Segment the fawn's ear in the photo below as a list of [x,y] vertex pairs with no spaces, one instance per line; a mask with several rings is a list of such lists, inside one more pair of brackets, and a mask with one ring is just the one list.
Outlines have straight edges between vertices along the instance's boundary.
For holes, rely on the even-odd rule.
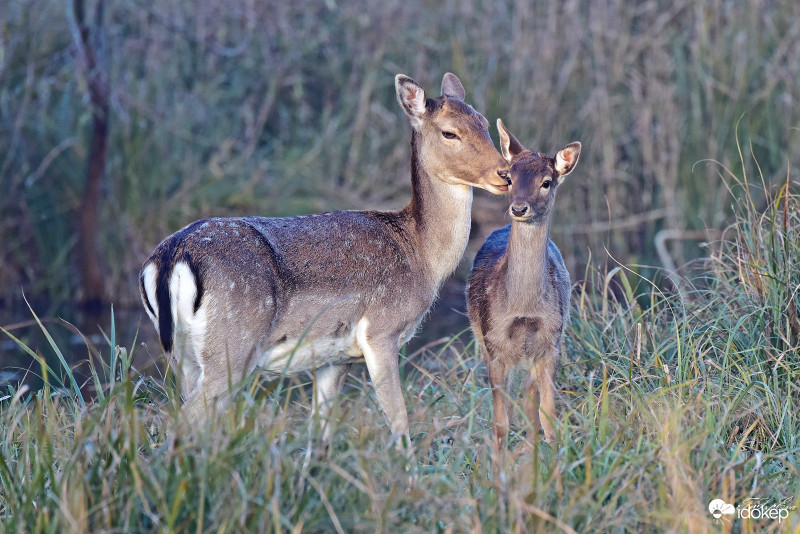
[[578,163],[578,159],[581,154],[581,144],[577,141],[569,144],[557,152],[556,153],[556,172],[562,177],[567,175],[572,172],[572,171]]
[[422,118],[426,112],[426,98],[424,89],[419,84],[409,77],[398,73],[395,79],[396,92],[398,101],[405,112],[411,119],[412,126],[417,128]]
[[561,177],[565,176],[571,172],[577,164],[581,150],[581,142],[573,142],[558,151],[555,157],[555,168]]
[[513,135],[509,132],[500,118],[497,118],[497,126],[499,134],[501,148],[501,152],[503,156],[509,164],[515,156],[525,150],[525,149]]
[[453,97],[464,100],[465,96],[465,89],[456,75],[449,72],[444,75],[442,83],[442,95]]

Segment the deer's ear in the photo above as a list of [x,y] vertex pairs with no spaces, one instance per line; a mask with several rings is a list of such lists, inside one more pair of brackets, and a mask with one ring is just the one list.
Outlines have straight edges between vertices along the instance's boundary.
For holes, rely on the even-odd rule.
[[453,97],[464,100],[465,96],[465,89],[456,75],[449,72],[444,75],[442,83],[442,95]]
[[510,164],[514,157],[515,156],[525,150],[525,149],[513,135],[508,130],[500,118],[497,118],[497,128],[499,133],[501,152],[506,161]]
[[419,84],[409,77],[398,73],[395,79],[396,92],[398,101],[405,112],[412,120],[412,125],[417,126],[420,120],[426,114],[426,98],[424,89]]
[[556,153],[555,161],[556,159],[555,168],[561,177],[565,176],[571,172],[577,164],[581,150],[581,142],[574,142],[567,145]]

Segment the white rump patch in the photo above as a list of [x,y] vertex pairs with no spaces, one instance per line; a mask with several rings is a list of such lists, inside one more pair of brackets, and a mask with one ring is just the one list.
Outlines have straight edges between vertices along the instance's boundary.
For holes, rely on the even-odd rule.
[[204,375],[204,369],[202,353],[204,347],[207,323],[207,307],[202,305],[194,315],[191,324],[187,326],[187,341],[190,346],[195,357],[195,362],[200,371],[195,386],[198,387],[202,380]]
[[176,321],[191,321],[194,312],[193,307],[197,292],[197,286],[192,272],[188,265],[184,262],[175,263],[169,284],[170,300],[171,300],[173,317]]
[[169,285],[170,298],[174,322],[176,351],[180,351],[184,357],[189,357],[196,361],[196,365],[201,369],[200,377],[202,377],[202,351],[204,346],[207,323],[206,310],[207,306],[203,305],[195,312],[194,307],[197,291],[197,283],[191,270],[186,262],[179,262],[175,266],[171,275]]
[[[158,305],[156,295],[156,283],[157,269],[153,263],[149,263],[144,267],[142,276],[145,294],[141,296],[147,300],[145,307],[145,309],[151,320],[155,325],[158,331]],[[152,307],[153,313],[150,310]]]

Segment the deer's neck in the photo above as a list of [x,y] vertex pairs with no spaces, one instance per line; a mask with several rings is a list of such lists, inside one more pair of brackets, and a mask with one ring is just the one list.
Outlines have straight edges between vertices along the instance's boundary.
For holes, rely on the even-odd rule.
[[424,160],[421,156],[421,137],[415,130],[412,135],[412,200],[404,210],[409,213],[413,221],[418,245],[418,252],[426,266],[429,278],[437,289],[441,284],[457,267],[464,253],[469,236],[471,223],[472,187],[447,183],[439,177],[430,175],[424,165]]
[[549,268],[549,259],[548,254],[550,227],[550,218],[543,224],[537,225],[515,222],[511,224],[506,253],[506,286],[509,305],[519,309],[524,309],[530,303],[539,302],[547,289],[545,283]]

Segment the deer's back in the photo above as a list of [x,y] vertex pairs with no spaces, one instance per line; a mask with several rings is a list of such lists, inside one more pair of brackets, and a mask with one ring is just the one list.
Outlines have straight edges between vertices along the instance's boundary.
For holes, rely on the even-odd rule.
[[190,259],[208,287],[230,288],[231,284],[244,284],[261,291],[274,282],[265,280],[272,277],[284,292],[294,293],[307,291],[326,292],[385,292],[408,283],[415,266],[415,247],[406,234],[402,213],[369,211],[338,211],[311,215],[282,218],[254,217],[230,218],[214,218],[198,221],[167,238],[157,247],[148,262],[155,261],[162,268],[183,258]]
[[[407,335],[408,323],[415,325],[431,304],[433,295],[418,267],[414,244],[407,238],[403,212],[341,211],[288,218],[247,217],[239,218],[215,218],[197,221],[164,240],[145,264],[155,264],[160,276],[168,278],[176,263],[186,262],[197,281],[198,292],[195,311],[208,301],[214,314],[258,326],[247,330],[263,332],[265,337],[250,341],[265,348],[291,344],[300,339],[317,339],[335,344],[342,340],[351,340],[358,320],[366,317],[372,325],[384,327],[400,336]],[[229,331],[209,332],[210,337],[225,339],[239,334]],[[210,327],[231,322],[209,321]]]

